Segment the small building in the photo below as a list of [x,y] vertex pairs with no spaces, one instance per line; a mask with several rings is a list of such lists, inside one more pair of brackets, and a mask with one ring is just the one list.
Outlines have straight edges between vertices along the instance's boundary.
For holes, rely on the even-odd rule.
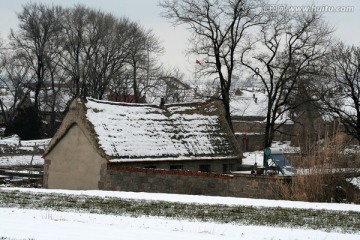
[[71,103],[68,111],[60,127],[52,139],[43,156],[45,160],[44,169],[44,186],[48,188],[77,189],[106,189],[104,182],[110,169],[122,167],[145,169],[164,169],[168,171],[184,171],[220,173],[228,173],[241,165],[241,154],[237,142],[226,121],[222,103],[218,101],[196,103],[163,105],[159,106],[146,104],[118,103],[97,100],[89,98],[85,100],[77,97]]
[[[261,150],[263,150],[264,143],[267,109],[267,105],[268,97],[266,92],[262,89],[247,88],[237,89],[237,90],[231,100],[230,105],[233,126],[236,137],[237,138],[242,152],[251,152]],[[290,116],[290,111],[283,112],[285,113],[280,114],[275,122],[276,127],[281,125],[280,130],[275,132],[275,141],[290,141],[291,139],[290,134],[281,134],[284,133],[293,133],[294,124]]]

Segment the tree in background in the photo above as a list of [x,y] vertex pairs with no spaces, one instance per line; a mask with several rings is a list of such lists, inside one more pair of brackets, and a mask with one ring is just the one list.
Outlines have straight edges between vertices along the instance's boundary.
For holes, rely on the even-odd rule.
[[128,24],[128,19],[116,19],[113,15],[87,8],[81,5],[78,5],[73,8],[66,9],[65,14],[65,20],[63,23],[63,41],[61,55],[62,62],[62,67],[72,81],[72,94],[75,96],[81,96],[85,97],[90,96],[95,98],[102,99],[107,86],[114,76],[119,73],[116,70],[122,67],[124,62],[126,47],[127,46],[123,36],[128,32],[124,26]]
[[56,131],[59,126],[58,122],[61,122],[62,116],[61,110],[63,106],[67,104],[66,99],[64,97],[63,88],[66,82],[67,78],[66,72],[62,69],[61,64],[61,59],[60,55],[61,49],[61,44],[62,38],[61,37],[54,39],[49,47],[48,57],[46,59],[46,63],[48,70],[47,76],[42,90],[43,94],[41,96],[42,111],[49,115],[48,119],[44,120],[48,125],[43,129],[45,137],[51,137]]
[[[122,92],[129,96],[135,91],[137,97],[155,85],[155,81],[149,81],[160,77],[162,66],[159,62],[158,57],[163,51],[160,42],[151,30],[147,30],[126,18],[117,18],[111,14],[78,5],[72,8],[65,8],[34,3],[27,3],[18,15],[20,23],[17,31],[11,30],[9,56],[15,56],[7,59],[6,72],[7,76],[5,82],[13,82],[15,88],[21,88],[20,91],[14,91],[14,101],[19,101],[17,93],[22,92],[31,99],[39,122],[47,124],[45,137],[51,136],[56,130],[56,126],[60,116],[58,112],[64,110],[67,101],[76,96],[89,97],[100,99],[105,99],[114,92]],[[20,76],[21,84],[16,83]],[[8,122],[14,120],[9,117]],[[65,92],[65,87],[70,90]],[[14,62],[15,66],[10,67]]]
[[[2,57],[2,69],[1,82],[6,88],[9,92],[7,93],[11,94],[11,102],[8,102],[1,101],[1,109],[3,114],[5,127],[7,126],[13,117],[16,103],[21,100],[24,95],[25,86],[29,83],[30,79],[29,78],[30,67],[24,62],[26,60],[19,58],[10,51],[6,51],[6,53]],[[5,99],[8,101],[10,99]]]
[[24,140],[39,139],[41,136],[40,128],[41,130],[41,123],[38,117],[38,112],[37,110],[31,101],[29,96],[29,92],[20,95],[20,99],[15,106],[12,119],[11,120],[6,127],[5,136],[9,136],[15,134],[17,134],[20,138]]
[[132,30],[132,34],[130,36],[132,44],[129,45],[129,55],[128,62],[130,66],[130,71],[132,71],[131,77],[132,81],[132,85],[135,101],[135,102],[139,102],[140,96],[139,87],[139,83],[141,74],[141,70],[144,71],[146,66],[146,36],[143,29],[138,26],[139,25],[135,23],[131,26]]
[[128,47],[130,43],[129,36],[130,32],[129,28],[130,22],[127,18],[116,19],[113,15],[103,13],[99,11],[90,10],[86,27],[86,39],[84,47],[85,51],[85,66],[87,66],[86,73],[87,77],[82,80],[86,82],[84,85],[86,89],[83,94],[85,96],[90,96],[99,99],[103,99],[106,92],[111,81],[116,81],[126,64],[126,60],[128,55]]
[[[158,80],[161,80],[165,82],[161,84],[157,84],[156,88],[155,86],[154,88],[158,90],[162,90],[161,92],[164,99],[166,103],[185,102],[190,100],[189,97],[188,90],[190,90],[190,86],[188,84],[184,83],[184,78],[183,80],[184,75],[181,71],[181,70],[175,67],[171,67],[167,69],[164,69],[161,75],[162,77]],[[161,97],[157,97],[158,99]]]
[[297,92],[302,81],[312,76],[317,76],[322,69],[322,62],[327,55],[328,46],[330,43],[330,37],[331,31],[322,20],[322,16],[315,12],[299,12],[295,13],[283,12],[269,13],[269,20],[267,24],[262,26],[258,39],[249,39],[248,44],[243,50],[241,56],[242,64],[246,66],[256,78],[260,79],[263,84],[267,94],[267,106],[264,143],[264,148],[271,147],[275,134],[285,124],[291,119],[284,114],[302,105],[305,101],[294,102],[294,94]]
[[188,26],[191,32],[192,36],[190,40],[190,46],[189,53],[201,57],[202,74],[212,75],[216,74],[220,87],[222,100],[225,110],[227,121],[232,130],[232,125],[230,113],[230,98],[229,94],[233,75],[239,65],[238,51],[242,41],[249,30],[255,26],[262,24],[262,18],[263,14],[261,11],[262,1],[228,0],[221,1],[217,0],[201,0],[197,1],[193,0],[165,0],[160,2],[160,5],[164,10],[163,16],[172,21],[176,25],[184,24]]
[[[15,125],[20,124],[21,121],[26,122],[24,119],[28,114],[31,127],[28,131],[34,132],[29,136],[40,136],[41,118],[40,113],[41,109],[40,98],[40,94],[44,83],[47,78],[49,69],[49,60],[52,48],[51,45],[55,39],[60,36],[62,29],[61,22],[62,8],[53,6],[51,7],[41,4],[36,4],[29,3],[24,6],[22,11],[17,15],[20,22],[18,32],[11,30],[10,39],[10,43],[13,48],[17,58],[22,59],[22,63],[26,64],[29,68],[28,75],[28,79],[34,79],[35,81],[28,83],[27,87],[31,89],[34,93],[34,104],[32,108],[28,103],[27,105],[19,108],[13,120]],[[15,127],[16,130],[21,128]],[[19,134],[24,131],[20,130]],[[11,124],[9,122],[9,129]]]
[[11,43],[19,58],[23,58],[31,69],[36,78],[34,89],[34,106],[37,111],[39,111],[39,97],[42,86],[45,80],[48,68],[46,64],[49,53],[49,46],[54,38],[58,37],[62,30],[61,21],[62,7],[48,7],[42,4],[30,3],[23,7],[23,11],[17,15],[20,22],[19,27],[19,31],[16,32],[12,30],[10,36]]
[[136,23],[131,24],[131,32],[130,36],[131,43],[129,46],[129,52],[128,63],[130,67],[129,69],[132,81],[132,85],[135,101],[135,102],[139,102],[141,95],[146,92],[148,88],[152,86],[151,80],[151,76],[159,76],[161,65],[159,67],[157,64],[157,58],[162,54],[164,50],[160,43],[158,39],[151,30],[146,30],[140,26]]
[[348,46],[340,42],[334,45],[331,50],[331,54],[327,62],[328,64],[328,79],[327,83],[318,88],[324,90],[319,94],[324,108],[331,116],[338,118],[343,125],[346,132],[360,143],[360,48],[356,46]]
[[82,5],[78,5],[73,8],[69,8],[64,10],[64,20],[62,23],[63,31],[62,36],[64,41],[63,42],[62,50],[60,53],[61,62],[60,60],[61,67],[67,72],[67,74],[71,81],[69,84],[72,85],[72,95],[77,96],[81,96],[81,89],[82,85],[81,83],[84,77],[84,69],[85,65],[82,61],[83,55],[83,48],[85,40],[85,36],[86,14],[89,10]]
[[[12,56],[11,52],[7,51],[7,55],[4,55],[2,61],[3,70],[1,78],[1,82],[6,88],[7,93],[11,95],[11,98],[5,98],[0,102],[5,126],[6,128],[4,134],[7,136],[15,134],[19,135],[23,139],[38,139],[41,135],[41,123],[38,114],[38,112],[30,99],[30,91],[27,87],[31,81],[29,72],[31,72],[30,66],[28,66],[23,58],[19,58],[16,54]],[[6,101],[13,100],[10,102]]]

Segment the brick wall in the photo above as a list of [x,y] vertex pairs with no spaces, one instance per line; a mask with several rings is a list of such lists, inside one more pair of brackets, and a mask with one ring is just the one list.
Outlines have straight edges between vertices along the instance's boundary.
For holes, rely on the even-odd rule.
[[290,178],[258,175],[227,175],[189,171],[177,171],[154,169],[149,169],[126,167],[108,167],[102,171],[101,181],[99,183],[99,188],[103,190],[125,191],[144,192],[156,192],[169,193],[199,195],[220,196],[226,196],[252,198],[278,199],[278,195],[276,192],[276,181],[281,180],[287,180]]

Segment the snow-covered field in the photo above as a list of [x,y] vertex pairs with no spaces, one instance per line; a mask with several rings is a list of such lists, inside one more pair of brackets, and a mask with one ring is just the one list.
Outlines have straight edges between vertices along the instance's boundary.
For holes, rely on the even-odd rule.
[[42,239],[46,240],[65,239],[87,240],[92,239],[136,239],[159,240],[178,240],[225,239],[257,239],[261,240],[270,239],[284,240],[293,239],[345,239],[343,240],[359,239],[360,235],[354,234],[342,234],[334,232],[325,232],[316,230],[290,229],[256,226],[240,226],[229,224],[224,224],[197,222],[182,220],[172,220],[160,218],[148,217],[132,218],[132,217],[77,213],[69,212],[61,212],[42,210],[34,210],[7,208],[0,208],[0,220],[1,232],[0,237],[5,237],[13,239]]
[[[50,210],[40,210],[9,208],[0,208],[0,237],[12,239],[135,239],[164,240],[191,239],[277,239],[281,240],[296,239],[360,239],[360,233],[351,234],[339,233],[335,228],[330,232],[306,229],[297,229],[260,226],[225,224],[210,222],[202,222],[187,220],[175,220],[158,217],[135,217],[69,212],[61,212]],[[349,204],[336,204],[314,203],[249,199],[223,197],[195,196],[186,195],[143,193],[111,192],[103,191],[77,191],[33,189],[16,189],[21,191],[42,192],[49,192],[95,196],[114,197],[133,199],[160,200],[177,202],[205,204],[243,205],[258,206],[280,206],[288,208],[321,209],[348,211],[355,211],[360,213],[360,206]],[[13,189],[3,188],[0,190],[15,190]]]
[[14,135],[0,139],[0,145],[15,146],[20,146],[25,148],[27,147],[31,149],[32,150],[34,146],[36,146],[42,149],[46,149],[45,148],[49,143],[51,139],[47,138],[49,139],[30,140],[20,140],[19,136],[15,135]]
[[[44,163],[44,159],[42,158],[41,154],[41,150],[44,150],[49,143],[51,139],[32,140],[26,141],[21,140],[16,134],[12,136],[0,139],[0,150],[3,154],[0,157],[0,167],[6,166],[25,165],[41,165]],[[36,152],[35,149],[38,149],[40,152]]]
[[13,156],[0,156],[0,166],[6,166],[25,165],[30,165],[31,161],[32,163],[32,165],[40,165],[44,164],[44,158],[43,160],[42,156],[36,155],[35,156],[29,155],[15,155]]

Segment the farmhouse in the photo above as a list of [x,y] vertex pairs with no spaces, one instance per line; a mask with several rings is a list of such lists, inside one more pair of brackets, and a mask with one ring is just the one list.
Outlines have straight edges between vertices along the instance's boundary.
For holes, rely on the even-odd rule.
[[[241,155],[235,138],[226,122],[222,105],[220,101],[213,101],[197,103],[162,105],[158,106],[154,105],[125,103],[117,103],[92,99],[75,98],[72,102],[66,115],[59,129],[49,144],[43,156],[45,160],[44,173],[44,186],[50,188],[79,189],[106,189],[112,184],[108,182],[110,171],[116,169],[146,169],[170,172],[205,172],[213,174],[226,173],[235,169],[241,165]],[[130,191],[132,182],[128,182],[129,187]]]

